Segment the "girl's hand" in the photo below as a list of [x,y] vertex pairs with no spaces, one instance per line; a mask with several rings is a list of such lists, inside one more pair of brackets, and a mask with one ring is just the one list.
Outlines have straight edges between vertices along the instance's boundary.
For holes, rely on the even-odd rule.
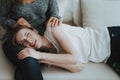
[[18,20],[14,26],[15,27],[19,26],[17,25],[22,25],[27,27],[31,27],[31,24],[28,23],[27,20],[23,19],[25,18],[22,18],[18,19]]
[[36,59],[40,59],[40,54],[39,56],[40,52],[39,52],[34,49],[30,48],[26,48],[24,49],[23,50],[19,52],[17,56],[18,56],[18,59],[22,60],[27,57],[31,57]]
[[51,28],[52,27],[60,26],[61,22],[58,18],[54,17],[52,17],[47,21],[47,25],[51,24]]

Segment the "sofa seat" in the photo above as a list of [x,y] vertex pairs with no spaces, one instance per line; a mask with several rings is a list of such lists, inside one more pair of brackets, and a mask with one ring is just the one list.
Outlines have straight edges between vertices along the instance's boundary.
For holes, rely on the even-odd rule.
[[[90,63],[85,64],[85,67],[81,72],[73,73],[67,71],[56,67],[51,66],[47,67],[49,66],[43,66],[42,71],[42,75],[43,73],[44,80],[120,80],[120,78],[109,66],[104,63],[94,63],[90,62]],[[14,80],[14,76],[15,66],[11,64],[9,60],[6,57],[3,52],[1,46],[2,42],[0,39],[0,80]]]
[[42,72],[45,80],[120,80],[120,77],[117,75],[116,74],[109,66],[103,63],[94,63],[90,62],[90,63],[85,64],[85,68],[81,71],[76,73],[72,73],[56,67],[43,67]]

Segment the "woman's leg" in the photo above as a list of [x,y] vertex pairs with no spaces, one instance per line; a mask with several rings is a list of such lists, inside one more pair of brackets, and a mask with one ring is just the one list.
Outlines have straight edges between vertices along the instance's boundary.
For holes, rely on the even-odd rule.
[[111,55],[107,62],[120,76],[120,27],[109,27],[108,29],[110,34],[111,40]]
[[36,59],[29,57],[27,58],[26,58],[23,60],[21,62],[17,68],[16,72],[15,73],[15,79],[18,80],[20,80],[18,79],[22,76],[19,74],[22,74],[23,78],[22,80],[43,80],[42,73],[41,75],[40,69],[40,65]]
[[15,74],[15,80],[43,80],[43,79],[40,69],[40,65],[37,60],[30,57],[29,58],[25,58],[25,59],[21,61],[17,59],[17,53],[25,47],[22,47],[18,46],[20,47],[12,45],[10,40],[8,40],[3,43],[3,47],[2,47],[5,54],[12,63],[16,65],[17,68]]

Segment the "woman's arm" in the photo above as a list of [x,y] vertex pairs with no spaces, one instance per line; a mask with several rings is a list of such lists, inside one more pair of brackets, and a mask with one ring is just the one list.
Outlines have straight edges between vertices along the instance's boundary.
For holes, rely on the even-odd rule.
[[68,70],[72,72],[76,72],[81,70],[83,67],[83,66],[80,62],[76,60],[77,59],[72,56],[73,55],[65,54],[60,54],[46,53],[37,51],[31,48],[27,48],[23,50],[18,54],[18,59],[22,59],[21,60],[27,57],[32,57],[39,60],[41,63],[45,63],[60,67]]
[[57,4],[56,0],[49,0],[48,9],[48,13],[49,17],[55,17],[59,19],[60,19],[59,12],[58,4]]
[[59,10],[58,5],[56,1],[57,0],[49,0],[48,9],[48,11],[47,11],[49,19],[48,20],[46,24],[46,26],[52,22],[52,25],[50,26],[56,27],[54,26],[59,26],[61,22],[59,14]]

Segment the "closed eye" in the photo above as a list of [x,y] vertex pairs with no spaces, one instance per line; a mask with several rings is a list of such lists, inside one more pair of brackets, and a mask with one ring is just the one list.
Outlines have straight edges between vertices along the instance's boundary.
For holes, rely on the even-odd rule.
[[27,38],[29,37],[30,37],[30,33],[28,32],[27,31],[24,35],[24,36],[26,39],[21,40],[19,43],[20,45],[24,45],[24,43],[25,43]]
[[30,37],[30,33],[28,31],[26,34],[26,37]]

